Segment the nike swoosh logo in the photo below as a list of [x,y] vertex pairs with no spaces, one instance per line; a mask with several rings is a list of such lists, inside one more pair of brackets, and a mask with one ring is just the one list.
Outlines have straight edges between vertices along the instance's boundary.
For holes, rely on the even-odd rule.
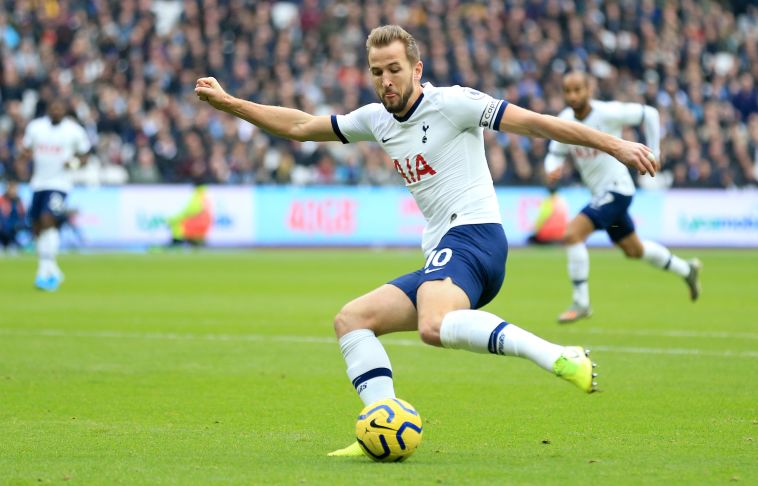
[[375,418],[370,421],[370,426],[374,428],[385,429],[389,430],[396,431],[396,429],[389,427],[377,424],[376,421],[376,419]]
[[390,141],[392,137],[388,137],[390,138],[385,138],[387,139],[383,138],[381,139],[382,143],[385,143],[389,141],[389,139]]
[[438,271],[444,269],[441,267],[437,267],[439,268],[430,268],[425,270],[425,274],[426,274]]

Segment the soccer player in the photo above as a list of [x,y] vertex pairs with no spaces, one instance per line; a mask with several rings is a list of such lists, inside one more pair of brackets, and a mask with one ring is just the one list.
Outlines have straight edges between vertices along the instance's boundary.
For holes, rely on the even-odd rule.
[[[568,255],[568,273],[573,285],[573,304],[557,318],[560,323],[571,323],[591,315],[588,280],[589,274],[589,256],[585,242],[594,230],[605,230],[614,244],[629,258],[642,259],[654,266],[674,273],[682,277],[688,286],[691,300],[696,301],[700,293],[699,274],[703,264],[697,259],[686,261],[675,255],[659,243],[639,239],[628,210],[635,192],[635,185],[627,168],[614,162],[614,154],[592,148],[555,140],[550,142],[545,169],[550,184],[560,179],[564,160],[570,153],[584,183],[591,189],[592,199],[569,224],[563,241]],[[658,157],[660,137],[659,116],[656,108],[636,103],[606,102],[591,99],[590,77],[579,71],[566,74],[563,79],[564,100],[569,106],[559,114],[559,118],[579,123],[618,137],[624,126],[642,126],[646,142],[652,149],[654,155]]]
[[33,170],[30,185],[33,191],[32,203],[29,212],[32,224],[32,230],[36,240],[39,263],[34,285],[40,290],[56,291],[64,279],[56,259],[60,244],[59,225],[66,212],[65,199],[72,186],[67,171],[86,163],[86,157],[91,147],[88,137],[82,126],[72,119],[66,116],[67,106],[65,100],[57,99],[50,103],[47,116],[33,120],[27,125],[23,139],[22,159],[27,161],[30,156],[33,161]]
[[[370,75],[380,103],[368,104],[346,115],[314,116],[295,109],[257,104],[228,95],[213,77],[199,78],[195,90],[198,97],[215,108],[237,116],[273,134],[301,141],[379,142],[394,162],[394,166],[428,222],[421,238],[426,262],[420,269],[397,278],[346,304],[335,317],[334,325],[350,379],[364,404],[395,396],[391,363],[377,336],[393,332],[417,330],[424,344],[483,353],[524,357],[587,392],[595,391],[593,365],[581,347],[566,347],[548,342],[493,314],[479,310],[496,296],[504,280],[507,245],[496,195],[485,157],[483,128],[551,138],[612,153],[615,158],[645,173],[656,171],[646,146],[612,137],[583,125],[532,112],[468,88],[421,85],[423,67],[415,39],[400,26],[388,25],[373,29],[366,42]],[[329,455],[361,455],[360,446],[356,443]]]

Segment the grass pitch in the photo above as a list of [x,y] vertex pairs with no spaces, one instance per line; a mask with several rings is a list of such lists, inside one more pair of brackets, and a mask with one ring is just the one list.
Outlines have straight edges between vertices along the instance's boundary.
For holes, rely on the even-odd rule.
[[366,458],[328,458],[326,452],[350,444],[355,417],[362,406],[347,378],[330,322],[342,303],[424,263],[420,251],[251,251],[227,253],[200,252],[135,255],[64,255],[59,259],[68,279],[58,293],[48,294],[33,290],[34,256],[0,259],[0,485],[51,484],[637,484],[758,483],[758,253],[754,251],[681,251],[683,257],[698,254],[705,263],[703,300],[693,305],[681,280],[609,250],[591,250],[591,289],[595,316],[572,326],[557,326],[554,318],[571,300],[561,249],[511,250],[504,290],[486,309],[553,341],[590,347],[599,366],[601,393],[587,396],[524,360],[425,347],[412,332],[382,338],[393,362],[397,395],[413,403],[425,419],[424,441],[414,457],[402,464],[374,464]]

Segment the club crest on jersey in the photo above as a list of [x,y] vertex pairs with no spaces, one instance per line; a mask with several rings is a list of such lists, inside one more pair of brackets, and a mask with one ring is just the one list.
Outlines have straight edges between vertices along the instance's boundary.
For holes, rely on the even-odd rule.
[[484,97],[486,95],[485,94],[479,91],[472,88],[466,87],[464,87],[463,90],[464,94],[470,98],[476,100]]
[[424,134],[422,138],[422,143],[426,143],[428,139],[427,138],[427,130],[431,127],[424,122],[423,124],[422,122],[422,127]]

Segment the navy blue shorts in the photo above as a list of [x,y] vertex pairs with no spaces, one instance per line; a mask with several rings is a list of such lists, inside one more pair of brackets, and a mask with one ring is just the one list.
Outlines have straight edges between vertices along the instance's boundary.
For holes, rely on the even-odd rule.
[[436,248],[429,254],[424,268],[397,278],[389,282],[404,291],[415,307],[417,303],[417,290],[424,282],[434,280],[443,280],[448,277],[467,294],[472,308],[477,309],[489,303],[499,292],[505,277],[505,267],[508,251],[508,243],[501,224],[476,224],[453,227],[445,234]]
[[628,209],[632,201],[632,196],[628,196],[613,192],[608,192],[597,197],[593,198],[592,202],[581,210],[592,222],[596,230],[602,229],[606,231],[610,238],[614,243],[618,242],[635,231],[635,226],[628,212]]
[[32,221],[37,221],[43,213],[49,213],[58,220],[65,215],[66,206],[65,205],[66,193],[56,190],[34,191],[31,206],[29,212],[29,216]]

